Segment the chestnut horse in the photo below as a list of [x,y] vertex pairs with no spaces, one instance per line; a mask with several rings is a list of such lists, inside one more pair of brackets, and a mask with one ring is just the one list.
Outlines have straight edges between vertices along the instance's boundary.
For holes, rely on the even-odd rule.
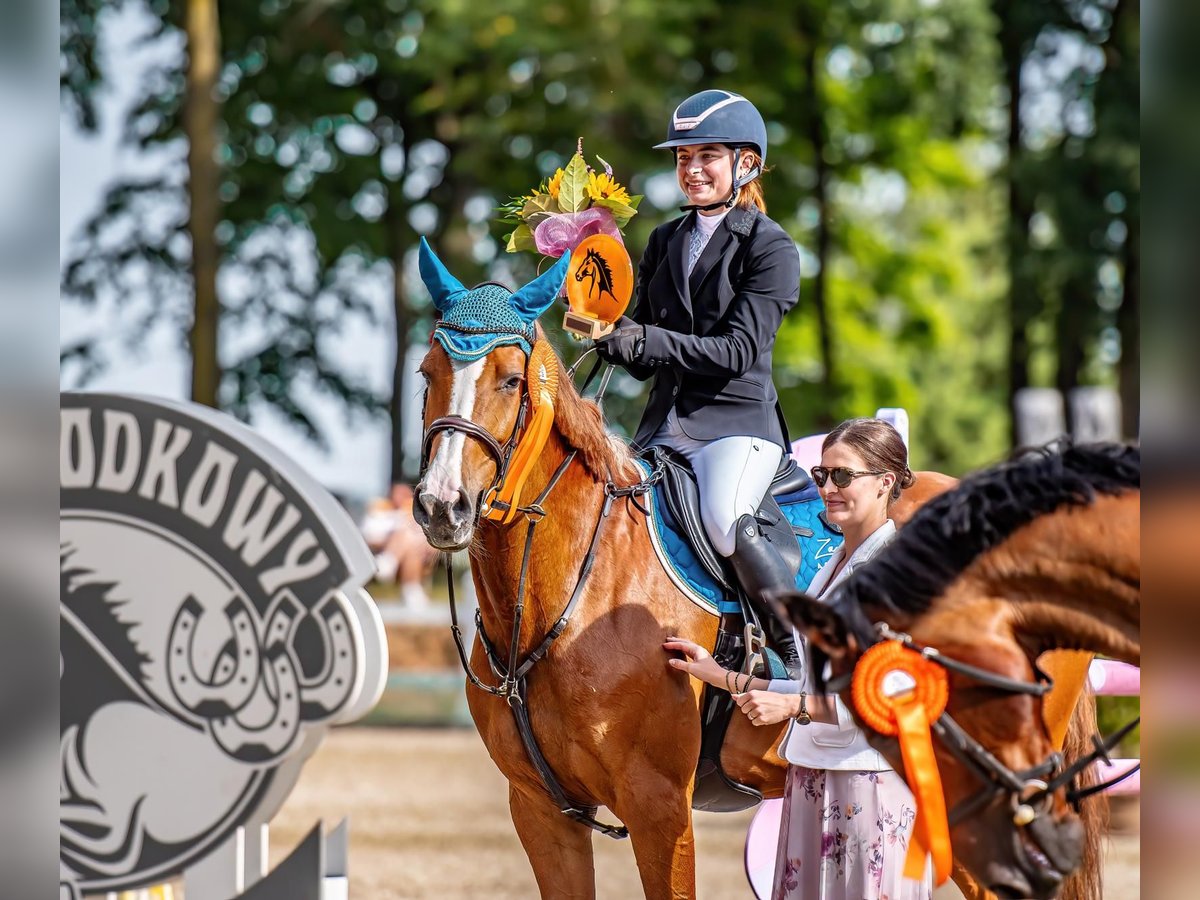
[[[667,666],[661,645],[669,635],[680,635],[712,648],[718,620],[681,594],[656,558],[641,501],[623,490],[643,480],[626,443],[607,432],[598,405],[580,397],[554,354],[558,385],[549,437],[528,476],[524,497],[541,497],[536,516],[521,515],[506,526],[479,516],[480,502],[498,476],[497,452],[518,429],[518,413],[527,403],[527,355],[520,346],[501,345],[472,363],[456,360],[435,340],[419,368],[427,384],[424,406],[424,470],[414,511],[431,545],[446,552],[468,548],[483,630],[503,653],[519,617],[518,659],[524,659],[551,633],[580,582],[583,590],[565,628],[529,673],[522,702],[543,756],[566,794],[578,808],[604,806],[627,826],[647,898],[695,896],[691,794],[700,745],[700,683]],[[471,715],[493,760],[508,780],[511,816],[544,897],[594,897],[592,830],[561,812],[523,746],[511,708],[469,682],[467,693]],[[727,774],[771,797],[781,797],[785,764],[776,752],[783,726],[755,728],[742,716],[733,716],[722,759]],[[920,473],[895,512],[900,519],[951,480],[935,473]],[[477,638],[469,656],[473,672],[488,674],[486,651]],[[532,518],[543,521],[529,547],[527,571],[521,569]],[[580,573],[595,535],[596,551],[589,572]]]
[[[906,634],[914,647],[935,649],[950,677],[949,723],[935,724],[935,750],[950,820],[954,857],[983,885],[1001,897],[1053,897],[1082,862],[1089,869],[1071,891],[1074,895],[1099,896],[1098,828],[1081,819],[1068,799],[1080,800],[1055,753],[1042,712],[1045,678],[1036,666],[1040,655],[1051,650],[1087,650],[1139,665],[1140,525],[1140,450],[1117,444],[1037,451],[972,476],[928,504],[871,563],[846,580],[827,604],[797,594],[784,597],[792,620],[832,662],[830,686],[854,709],[847,678],[863,651],[883,638]],[[899,743],[867,728],[871,741],[899,771],[904,771]]]

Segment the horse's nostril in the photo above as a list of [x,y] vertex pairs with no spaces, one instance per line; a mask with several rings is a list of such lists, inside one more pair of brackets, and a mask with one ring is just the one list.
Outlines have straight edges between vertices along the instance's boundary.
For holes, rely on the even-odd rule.
[[458,494],[452,506],[451,515],[452,520],[459,522],[467,520],[471,515],[473,511],[471,502],[467,494],[460,488]]
[[431,493],[426,492],[422,492],[417,495],[416,500],[413,505],[413,512],[415,521],[420,525],[428,525],[432,517],[437,500]]

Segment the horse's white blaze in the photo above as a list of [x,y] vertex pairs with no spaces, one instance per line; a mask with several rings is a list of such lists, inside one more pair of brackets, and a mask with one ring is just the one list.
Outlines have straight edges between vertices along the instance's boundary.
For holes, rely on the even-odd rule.
[[[462,487],[462,459],[466,436],[460,432],[449,434],[443,432],[439,444],[438,449],[426,472],[422,492],[431,494],[442,502],[453,503]],[[477,382],[484,369],[485,357],[470,363],[452,360],[453,374],[449,407],[446,415],[455,415],[471,421],[476,400]]]

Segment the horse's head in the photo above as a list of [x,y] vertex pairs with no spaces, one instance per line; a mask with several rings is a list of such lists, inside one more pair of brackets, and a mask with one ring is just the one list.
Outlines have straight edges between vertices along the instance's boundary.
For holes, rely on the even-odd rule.
[[[1084,836],[1079,818],[1065,799],[1065,787],[1044,798],[1036,796],[1039,781],[1044,786],[1058,770],[1057,756],[1041,714],[1041,683],[1027,653],[1008,629],[1003,604],[980,604],[951,614],[914,619],[890,614],[886,618],[912,637],[915,646],[936,648],[941,658],[965,664],[996,678],[995,685],[949,670],[950,692],[945,712],[955,734],[935,734],[933,746],[950,821],[950,836],[954,856],[999,897],[1051,897],[1081,861]],[[838,604],[830,605],[799,594],[786,598],[794,622],[818,653],[830,659],[830,689],[838,689],[852,710],[851,691],[843,689],[874,636],[876,618]],[[860,719],[870,743],[912,784],[912,773],[906,773],[900,741],[875,731]],[[1015,817],[1017,806],[1035,796],[1035,818],[1018,826]],[[1010,792],[1002,780],[1014,775],[1013,787],[1026,786]],[[989,757],[1000,765],[994,771],[986,761]],[[1038,693],[1025,693],[1026,684]]]
[[925,651],[930,669],[949,677],[949,703],[931,731],[955,858],[997,896],[1052,897],[1081,862],[1087,838],[1077,809],[1079,797],[1043,715],[1043,699],[1051,683],[1037,666],[1043,652],[1057,648],[1092,650],[1132,661],[1130,648],[1136,640],[1137,487],[1141,462],[1135,449],[1081,447],[1007,464],[972,477],[922,508],[891,544],[842,583],[824,603],[797,593],[780,598],[788,616],[813,647],[817,667],[829,662],[828,689],[842,694],[874,746],[913,784],[913,772],[906,772],[899,740],[870,727],[857,707],[852,683],[872,667],[857,667],[865,652],[883,638]]
[[570,254],[564,254],[553,267],[514,293],[498,283],[486,283],[469,290],[451,276],[422,239],[420,255],[421,275],[441,316],[435,328],[430,350],[419,367],[426,384],[423,419],[422,474],[415,492],[414,517],[431,545],[447,552],[465,548],[473,538],[481,504],[489,490],[500,482],[509,466],[528,414],[538,401],[531,395],[527,375],[532,370],[534,382],[557,378],[557,360],[549,350],[535,355],[537,317],[551,305],[566,277]]

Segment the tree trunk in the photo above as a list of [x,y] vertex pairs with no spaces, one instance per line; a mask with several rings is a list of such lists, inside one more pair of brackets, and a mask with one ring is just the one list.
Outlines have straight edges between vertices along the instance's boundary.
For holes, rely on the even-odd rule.
[[1080,384],[1080,374],[1086,361],[1085,346],[1085,336],[1095,319],[1094,279],[1090,268],[1069,278],[1062,288],[1060,306],[1055,325],[1055,337],[1057,348],[1056,386],[1064,398],[1069,398],[1070,392]]
[[408,405],[413,401],[407,375],[407,353],[415,315],[407,300],[407,290],[404,278],[404,255],[412,238],[411,229],[405,219],[400,183],[396,184],[389,197],[389,206],[384,222],[387,233],[387,244],[394,271],[393,295],[396,347],[392,381],[392,400],[390,409],[391,429],[391,483],[412,481],[416,476],[417,462],[405,459],[404,430]]
[[1140,222],[1138,217],[1130,217],[1128,224],[1129,228],[1125,244],[1125,260],[1122,302],[1117,313],[1117,326],[1121,339],[1121,357],[1118,370],[1122,415],[1122,436],[1127,439],[1137,439],[1140,433]]
[[194,319],[189,338],[192,360],[191,398],[196,402],[216,408],[221,374],[218,351],[219,299],[217,293],[217,274],[219,258],[215,232],[220,212],[218,195],[220,172],[215,153],[219,106],[215,93],[220,64],[220,41],[217,0],[187,0],[186,28],[189,59],[183,123],[188,142],[189,196],[190,210],[188,227],[192,243],[192,264],[194,287]]
[[819,429],[832,427],[837,410],[838,389],[833,346],[832,328],[827,299],[827,273],[831,252],[831,240],[829,198],[829,166],[825,156],[827,141],[824,119],[824,106],[821,101],[819,81],[820,50],[813,23],[805,23],[805,29],[810,39],[808,50],[804,63],[808,114],[808,136],[813,150],[816,178],[812,195],[818,206],[818,217],[815,249],[818,266],[813,282],[811,299],[817,320],[819,350],[823,371],[823,395],[826,399],[818,409],[816,425]]
[[995,6],[999,24],[999,38],[1006,82],[1010,96],[1007,146],[1008,152],[1006,174],[1008,219],[1006,233],[1007,266],[1008,270],[1009,360],[1007,409],[1010,417],[1010,439],[1013,447],[1019,444],[1018,427],[1015,414],[1015,395],[1029,384],[1029,365],[1030,349],[1027,331],[1036,307],[1035,286],[1028,270],[1028,230],[1031,213],[1020,183],[1020,165],[1023,155],[1021,132],[1021,74],[1024,55],[1024,36],[1017,25],[1007,3],[1002,0]]

